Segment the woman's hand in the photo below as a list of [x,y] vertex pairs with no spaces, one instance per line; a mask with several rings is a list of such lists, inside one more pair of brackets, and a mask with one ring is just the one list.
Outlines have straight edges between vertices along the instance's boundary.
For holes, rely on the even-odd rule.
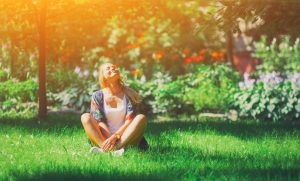
[[111,136],[106,140],[102,143],[101,148],[105,151],[111,151],[115,149],[116,145],[116,143],[119,139],[117,135],[114,134]]

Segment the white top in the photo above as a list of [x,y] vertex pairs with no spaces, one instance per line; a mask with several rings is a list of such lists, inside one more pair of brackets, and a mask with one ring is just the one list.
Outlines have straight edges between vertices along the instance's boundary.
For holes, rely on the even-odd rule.
[[126,109],[126,99],[124,94],[123,100],[120,102],[118,104],[116,108],[113,108],[106,104],[106,101],[103,101],[104,107],[104,111],[107,121],[108,127],[111,133],[113,134],[123,125],[125,121]]

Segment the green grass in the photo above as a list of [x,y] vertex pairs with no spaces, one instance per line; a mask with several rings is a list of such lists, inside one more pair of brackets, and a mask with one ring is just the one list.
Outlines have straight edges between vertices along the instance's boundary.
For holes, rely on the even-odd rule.
[[150,120],[145,137],[151,145],[151,149],[144,153],[134,149],[127,149],[123,157],[114,157],[108,154],[103,155],[89,153],[89,146],[78,116],[74,115],[67,115],[63,116],[51,115],[44,121],[39,120],[32,114],[27,114],[20,116],[0,115],[0,180],[103,180],[107,179],[114,180],[213,180],[269,180],[300,180],[300,126],[291,124],[242,122],[231,122],[213,119],[205,119],[197,121],[188,121],[190,120],[157,122]]

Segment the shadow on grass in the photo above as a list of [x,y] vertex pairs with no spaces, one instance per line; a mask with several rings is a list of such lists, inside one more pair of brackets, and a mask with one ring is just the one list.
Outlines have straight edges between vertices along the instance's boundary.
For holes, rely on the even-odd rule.
[[55,129],[55,130],[59,129],[72,128],[80,128],[82,127],[80,119],[80,115],[76,114],[66,114],[62,115],[56,114],[48,114],[47,118],[45,119],[40,119],[36,116],[23,117],[20,115],[11,117],[5,116],[0,117],[0,125],[5,125],[15,127],[22,127],[30,130],[35,128],[42,129],[46,129],[51,131],[51,129]]
[[[300,177],[300,167],[296,164],[300,162],[300,157],[294,158],[291,160],[287,160],[285,158],[277,157],[258,157],[255,155],[245,155],[244,153],[238,154],[225,154],[221,152],[207,152],[201,149],[201,147],[196,149],[188,147],[184,148],[176,146],[163,146],[159,145],[151,148],[151,152],[148,156],[150,160],[164,163],[164,165],[172,165],[168,170],[171,175],[175,178],[181,178],[184,174],[187,178],[189,175],[198,178],[220,178],[222,177],[227,179],[232,177],[235,180],[239,178],[243,180],[248,179],[252,180],[255,178],[260,178],[260,180],[285,180],[289,178],[288,180],[298,180]],[[283,166],[288,161],[291,168],[286,168]],[[176,155],[177,162],[173,165],[174,155]],[[165,175],[165,172],[160,173]]]
[[299,170],[292,170],[270,169],[263,169],[259,170],[255,169],[248,169],[242,170],[238,173],[228,173],[227,170],[217,170],[217,171],[209,169],[204,170],[197,173],[191,173],[183,174],[179,177],[171,176],[171,174],[175,174],[181,170],[172,170],[168,172],[169,176],[156,176],[159,175],[163,175],[163,173],[156,173],[156,175],[146,176],[122,175],[118,175],[114,174],[113,176],[97,174],[86,175],[82,175],[71,172],[61,173],[48,173],[43,175],[26,177],[19,176],[14,179],[16,180],[23,181],[46,180],[44,181],[51,180],[65,180],[63,181],[69,180],[76,181],[87,180],[85,181],[94,180],[114,180],[118,181],[123,180],[128,180],[132,181],[137,180],[174,180],[189,179],[193,180],[210,179],[216,180],[215,179],[227,180],[234,179],[240,179],[244,180],[246,179],[253,180],[251,179],[260,180],[298,180],[300,177]]
[[[42,171],[36,170],[34,172],[25,170],[12,170],[8,173],[13,180],[76,180],[157,180],[200,180],[204,179],[215,180],[258,180],[299,180],[300,176],[300,168],[296,164],[300,160],[294,160],[292,164],[293,168],[283,168],[283,164],[285,160],[264,159],[253,157],[252,158],[239,155],[224,155],[217,153],[205,153],[198,149],[163,146],[152,147],[151,154],[146,153],[145,157],[153,162],[159,163],[164,166],[148,170],[138,163],[141,167],[142,173],[135,173],[134,169],[130,172],[124,173],[117,169],[113,170],[110,168],[97,170],[97,168],[83,168],[70,167],[66,169]],[[174,162],[174,156],[175,152],[178,157],[182,156],[182,158],[175,158],[178,160]],[[194,161],[194,164],[189,164]]]
[[277,168],[275,167],[266,169],[250,168],[238,168],[240,169],[223,168],[207,166],[203,168],[184,168],[178,167],[168,167],[159,171],[146,175],[140,175],[132,173],[121,173],[117,170],[113,170],[108,173],[101,173],[99,170],[99,173],[83,173],[75,168],[67,171],[51,171],[44,173],[29,174],[25,171],[22,172],[18,171],[14,171],[9,174],[15,180],[29,181],[30,180],[75,180],[73,181],[82,180],[148,180],[187,180],[185,179],[198,180],[206,179],[213,180],[233,180],[246,180],[287,180],[299,180],[300,176],[300,168],[288,169]]
[[76,169],[73,171],[67,171],[62,173],[58,172],[52,172],[46,173],[39,175],[32,175],[30,176],[25,173],[19,173],[15,172],[11,174],[15,180],[25,181],[40,180],[66,180],[79,181],[86,180],[84,181],[93,180],[114,180],[118,181],[123,180],[165,180],[165,177],[164,179],[155,174],[149,175],[139,175],[121,174],[117,172],[115,172],[108,174],[102,173],[98,173],[80,174],[80,171],[76,171]]
[[217,121],[213,119],[212,120],[198,121],[177,121],[159,122],[155,122],[150,125],[148,129],[148,132],[153,135],[158,135],[164,132],[175,130],[186,132],[200,132],[211,131],[217,134],[226,135],[230,135],[238,137],[243,139],[248,138],[258,138],[262,137],[266,135],[274,134],[279,137],[288,134],[292,133],[296,134],[300,136],[300,126],[298,123],[297,125],[288,123],[269,123],[271,122],[266,123],[260,122],[261,123],[253,122],[233,122],[221,120]]

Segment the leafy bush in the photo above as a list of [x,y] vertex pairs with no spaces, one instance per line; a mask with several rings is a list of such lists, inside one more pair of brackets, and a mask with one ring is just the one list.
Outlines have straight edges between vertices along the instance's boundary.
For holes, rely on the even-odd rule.
[[5,110],[13,108],[19,109],[21,103],[29,102],[33,102],[37,101],[38,85],[34,80],[30,79],[27,80],[22,82],[21,82],[10,80],[4,82],[0,82],[0,107]]
[[[193,66],[196,72],[173,77],[156,62],[151,78],[147,79],[142,69],[127,70],[123,67],[120,71],[121,75],[125,78],[124,82],[139,93],[142,99],[142,103],[137,106],[139,112],[155,114],[166,114],[175,115],[185,113],[194,113],[195,111],[221,111],[228,110],[232,103],[232,92],[237,89],[240,75],[222,62],[218,63],[216,60],[221,56],[218,56],[213,64],[206,64],[200,63]],[[99,86],[96,82],[97,75],[97,71],[86,71],[97,67],[86,67],[84,68],[76,67],[73,73],[68,74],[62,71],[56,70],[59,74],[68,76],[74,74],[74,77],[72,81],[68,78],[60,79],[58,75],[57,81],[62,82],[66,81],[65,85],[69,85],[64,89],[61,88],[49,90],[47,95],[50,105],[72,107],[82,111],[88,111],[90,104],[90,97],[93,91],[99,90]],[[99,49],[90,55],[86,55],[86,58],[95,57],[88,60],[93,62]],[[53,90],[60,90],[59,92],[51,91]],[[71,84],[67,81],[73,82]],[[188,64],[190,67],[192,64]]]
[[[2,70],[0,70],[0,81],[6,81],[8,78],[8,73],[6,71]],[[0,68],[2,69],[1,65]]]
[[0,45],[1,46],[2,44],[2,48],[0,50],[0,65],[1,69],[5,69],[8,77],[16,78],[17,79],[23,81],[32,77],[35,77],[38,71],[37,60],[37,51],[36,49],[27,47],[25,48],[21,46],[15,44],[11,41],[8,40],[3,42],[1,40]]
[[280,74],[274,72],[260,76],[258,79],[251,79],[249,75],[246,74],[244,77],[244,82],[240,82],[240,91],[235,94],[235,104],[239,109],[242,116],[248,116],[252,117],[256,119],[277,121],[282,120],[288,121],[296,118],[298,119],[300,115],[300,74],[292,74],[287,77],[280,76]]
[[196,111],[227,111],[233,104],[234,100],[232,94],[237,90],[238,86],[238,82],[240,77],[239,74],[227,65],[223,63],[211,65],[199,64],[197,67],[197,72],[188,74],[189,78],[189,82],[189,86],[186,92],[185,96],[185,100],[190,103],[194,106]]
[[85,112],[89,111],[91,98],[93,92],[99,89],[99,85],[95,82],[87,81],[83,84],[85,85],[79,84],[75,84],[71,86],[66,88],[62,91],[57,93],[48,92],[47,95],[49,101],[49,105],[54,105],[52,106],[60,107],[64,106],[66,107],[75,108],[76,110],[80,110],[81,112]]
[[187,112],[189,112],[192,107],[191,105],[187,104],[184,100],[184,95],[186,92],[186,88],[187,81],[185,77],[183,76],[179,76],[174,80],[173,81],[169,74],[164,74],[159,72],[155,74],[153,79],[150,84],[151,95],[153,96],[153,99],[149,102],[152,108],[153,112],[153,113],[160,114],[164,114],[175,115]]
[[53,65],[47,66],[47,87],[48,91],[55,93],[57,93],[65,90],[66,88],[71,87],[72,87],[72,84],[77,84],[75,83],[80,82],[79,78],[74,71],[67,70],[67,72],[63,66],[59,64],[57,65]]
[[278,45],[276,37],[275,37],[270,45],[267,44],[267,39],[264,35],[261,40],[258,42],[254,43],[255,49],[256,49],[253,55],[258,58],[262,59],[262,64],[257,66],[257,70],[259,75],[266,73],[275,71],[276,72],[280,72],[286,74],[286,75],[290,73],[300,72],[300,41],[299,37],[295,42],[294,45],[290,45],[290,39],[288,36],[284,37],[280,43]]
[[[52,67],[48,67],[49,77],[47,80],[48,89],[47,90],[48,105],[60,108],[65,107],[73,108],[82,112],[86,112],[89,111],[91,98],[92,93],[100,88],[97,78],[98,78],[98,69],[102,61],[94,62],[96,58],[96,54],[99,53],[99,49],[95,48],[90,51],[84,51],[83,54],[84,54],[83,59],[89,62],[82,67],[76,66],[73,71],[65,70],[63,64],[56,65]],[[59,84],[56,83],[59,82]]]
[[138,91],[143,99],[142,106],[143,111],[159,114],[163,114],[167,113],[171,115],[186,113],[190,114],[196,111],[226,111],[233,105],[233,92],[238,89],[239,74],[231,69],[229,66],[222,63],[213,65],[209,65],[201,64],[197,65],[197,72],[178,76],[173,80],[169,73],[156,72],[151,80],[142,80],[142,76],[127,80],[127,81],[131,87]]

